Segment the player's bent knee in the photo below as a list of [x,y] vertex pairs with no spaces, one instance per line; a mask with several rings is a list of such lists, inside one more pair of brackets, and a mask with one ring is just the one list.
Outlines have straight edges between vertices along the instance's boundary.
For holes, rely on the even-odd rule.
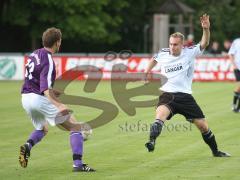
[[61,124],[60,128],[61,126],[62,128],[60,129],[63,129],[67,131],[80,131],[81,129],[81,125],[77,123],[73,123],[69,121],[68,122]]
[[62,130],[65,131],[71,131],[71,129],[67,126],[63,124],[57,124],[57,127]]
[[80,131],[80,129],[76,127],[71,127],[69,131]]
[[199,127],[200,132],[203,133],[207,132],[208,130],[208,128],[203,126],[201,127]]
[[48,132],[48,126],[46,124],[43,128],[43,130],[42,130],[44,134],[44,136],[46,136]]
[[236,87],[236,92],[240,93],[240,87],[238,87],[237,89]]
[[73,126],[72,128],[71,126],[71,131],[81,131],[82,129],[82,125],[78,123],[74,123]]
[[48,132],[48,128],[46,131],[44,128],[43,133],[44,131],[44,136],[46,136]]
[[159,113],[156,114],[156,119],[159,119],[163,121],[167,120],[168,115],[163,114]]
[[209,131],[208,130],[208,126],[207,122],[203,119],[196,119],[193,121],[194,123],[200,131],[202,133]]
[[156,119],[160,119],[164,121],[165,120],[166,120],[170,113],[170,111],[167,107],[162,105],[163,106],[159,106],[156,110]]

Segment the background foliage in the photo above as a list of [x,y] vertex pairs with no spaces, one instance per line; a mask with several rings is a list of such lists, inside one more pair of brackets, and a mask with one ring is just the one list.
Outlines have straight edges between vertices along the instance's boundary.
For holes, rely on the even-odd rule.
[[[148,1],[144,0],[40,0],[0,0],[0,52],[27,52],[33,49],[41,46],[41,34],[47,27],[54,26],[62,29],[63,33],[63,41],[62,52],[105,52],[111,50],[119,51],[123,49],[130,49],[134,52],[142,53],[144,50],[144,26],[150,25],[147,35],[150,42],[151,40],[151,23],[154,11],[160,7],[166,0],[152,0]],[[200,39],[201,33],[199,26],[199,16],[205,12],[209,13],[211,17],[212,36],[211,40],[217,40],[221,42],[225,39],[231,39],[235,38],[239,35],[240,17],[240,1],[234,0],[203,0],[199,1],[185,0],[181,0],[195,10],[194,17],[194,31],[195,39]],[[150,47],[147,51],[150,52]]]

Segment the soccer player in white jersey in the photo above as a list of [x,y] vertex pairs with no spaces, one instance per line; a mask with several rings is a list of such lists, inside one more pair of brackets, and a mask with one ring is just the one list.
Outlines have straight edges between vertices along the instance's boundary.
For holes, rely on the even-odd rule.
[[235,77],[237,82],[237,85],[234,91],[233,106],[232,110],[235,112],[240,112],[240,38],[238,38],[234,40],[229,50],[228,54],[233,66],[234,72]]
[[184,37],[181,33],[177,32],[171,35],[169,39],[169,48],[162,49],[157,55],[152,58],[147,67],[145,71],[147,80],[147,78],[152,68],[159,62],[161,66],[161,74],[167,77],[167,81],[160,89],[164,92],[160,96],[156,111],[156,117],[154,122],[151,126],[150,131],[150,136],[149,140],[145,145],[149,152],[154,151],[156,139],[160,134],[165,121],[170,120],[172,116],[176,114],[180,114],[184,116],[190,122],[195,124],[202,134],[203,139],[210,148],[214,157],[229,157],[229,154],[218,150],[217,144],[213,132],[209,128],[206,120],[204,115],[202,111],[191,94],[192,92],[191,88],[194,70],[194,61],[197,55],[201,55],[204,49],[208,46],[210,37],[210,25],[209,16],[205,14],[199,18],[202,26],[203,32],[202,38],[199,44],[191,47],[183,47],[184,43]]
[[70,142],[72,150],[73,164],[73,171],[78,172],[78,171],[91,172],[96,170],[91,168],[82,162],[83,148],[83,138],[81,132],[80,132],[83,127],[83,124],[78,123],[74,118],[69,112],[67,106],[60,102],[56,95],[58,94],[53,88],[54,82],[56,77],[56,73],[54,61],[52,59],[52,54],[58,52],[61,44],[62,35],[60,29],[54,28],[48,28],[43,34],[42,38],[42,42],[44,47],[36,50],[29,56],[27,61],[25,78],[21,93],[22,93],[22,103],[23,107],[31,119],[33,125],[35,129],[31,134],[25,144],[23,144],[20,148],[19,162],[22,167],[27,167],[29,156],[30,158],[30,152],[33,147],[42,140],[42,138],[46,135],[48,131],[47,124],[53,125],[57,125],[71,132],[70,135]]

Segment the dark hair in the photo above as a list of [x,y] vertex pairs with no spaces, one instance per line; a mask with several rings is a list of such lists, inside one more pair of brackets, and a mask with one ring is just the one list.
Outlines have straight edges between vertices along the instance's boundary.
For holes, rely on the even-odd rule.
[[51,48],[57,41],[61,40],[62,36],[61,30],[54,27],[50,28],[49,28],[44,31],[42,37],[42,43],[44,47]]

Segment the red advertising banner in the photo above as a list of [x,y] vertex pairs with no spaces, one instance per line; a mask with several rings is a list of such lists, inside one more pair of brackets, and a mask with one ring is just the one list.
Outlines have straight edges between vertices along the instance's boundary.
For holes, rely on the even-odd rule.
[[[146,68],[151,57],[135,57],[133,56],[125,60],[117,58],[111,61],[105,60],[103,56],[57,56],[56,54],[53,58],[56,65],[57,73],[57,77],[63,75],[62,79],[71,79],[75,73],[79,73],[79,70],[83,71],[92,72],[90,77],[88,73],[83,73],[76,79],[85,79],[89,78],[96,79],[100,78],[106,80],[108,80],[112,78],[117,79],[127,79],[132,78],[132,73],[144,72],[145,68]],[[233,81],[235,78],[233,72],[232,66],[230,60],[226,57],[198,57],[195,61],[194,81]],[[153,72],[160,73],[160,65],[159,63],[153,68]],[[27,56],[24,57],[26,63],[26,59],[27,61]],[[131,74],[131,76],[128,75]]]
[[200,57],[196,59],[195,65],[194,80],[197,81],[231,81],[235,80],[233,69],[232,65],[230,61],[227,57],[215,57],[217,58],[211,57]]

